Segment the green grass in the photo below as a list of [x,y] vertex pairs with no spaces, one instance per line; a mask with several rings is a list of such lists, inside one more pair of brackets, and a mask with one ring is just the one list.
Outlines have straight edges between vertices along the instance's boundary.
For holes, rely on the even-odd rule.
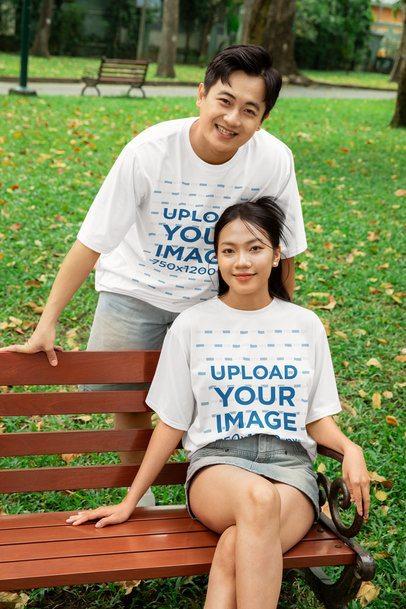
[[[71,57],[54,56],[48,59],[30,56],[29,61],[29,73],[30,77],[70,78],[79,79],[85,74],[97,74],[98,67],[100,62],[99,58]],[[373,87],[379,89],[391,88],[395,90],[397,87],[396,83],[390,83],[387,75],[376,73],[361,72],[327,71],[304,70],[303,73],[313,80],[334,84],[344,84],[363,87]],[[156,63],[152,63],[149,67],[146,80],[162,80],[200,83],[204,77],[205,68],[197,65],[186,65],[178,64],[175,69],[176,73],[175,79],[164,79],[156,76]],[[20,63],[19,54],[0,53],[0,76],[18,76]]]
[[329,71],[303,70],[303,73],[313,80],[328,83],[334,85],[349,85],[357,87],[369,87],[379,89],[397,89],[397,83],[389,82],[389,75],[385,74],[369,72],[345,71]]
[[[346,407],[339,419],[343,430],[364,447],[369,470],[384,476],[387,482],[372,485],[371,517],[359,538],[377,559],[377,573],[374,583],[381,590],[373,606],[377,609],[391,609],[402,604],[404,563],[403,551],[404,517],[401,501],[403,482],[402,457],[404,442],[401,415],[403,385],[400,356],[403,345],[401,337],[402,269],[400,257],[404,219],[400,189],[405,189],[405,175],[401,160],[404,155],[404,132],[387,127],[393,111],[393,101],[281,100],[264,126],[293,148],[310,250],[298,259],[296,301],[315,309],[329,328],[330,342],[340,393]],[[162,120],[195,114],[194,99],[154,98],[136,101],[123,98],[48,98],[28,99],[4,97],[0,99],[0,156],[1,170],[0,217],[0,288],[1,292],[0,343],[4,345],[27,339],[38,318],[31,303],[43,304],[63,256],[73,242],[81,222],[106,173],[124,144],[148,125]],[[128,602],[128,607],[197,608],[203,604],[205,578],[180,578],[175,580],[143,582]],[[93,608],[116,609],[124,604],[124,591],[116,585],[78,587],[30,592],[29,608],[77,607],[81,603]],[[9,513],[40,510],[67,510],[119,499],[122,490],[113,491],[11,495],[0,498],[0,508]],[[96,299],[90,278],[62,315],[57,335],[63,348],[85,347]],[[304,585],[285,586],[279,607],[313,609],[319,606]],[[71,417],[43,417],[43,429],[86,428],[112,424],[108,417],[93,416],[88,423]],[[6,432],[36,429],[39,418],[3,418],[0,422]],[[182,487],[160,488],[157,494],[159,503],[174,503],[184,500]],[[15,467],[30,463],[64,465],[59,455],[51,457],[6,460],[5,465]],[[319,308],[329,301],[337,303],[331,311]],[[381,406],[372,402],[374,392],[381,394]],[[381,367],[367,365],[370,358],[377,358]],[[396,417],[397,426],[388,424],[387,416]],[[94,458],[94,462],[106,462],[110,455]],[[89,462],[89,457],[80,456],[74,463]],[[374,494],[383,490],[387,497]]]

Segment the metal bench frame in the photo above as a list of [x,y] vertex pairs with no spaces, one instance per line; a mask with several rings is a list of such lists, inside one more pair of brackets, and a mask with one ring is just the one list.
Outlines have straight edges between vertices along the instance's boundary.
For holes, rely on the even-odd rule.
[[80,94],[84,95],[85,90],[92,87],[96,89],[98,96],[101,96],[101,92],[97,84],[126,84],[130,85],[126,95],[129,96],[132,89],[140,89],[143,99],[146,95],[143,86],[145,82],[149,61],[143,60],[117,59],[102,57],[97,77],[83,76],[82,80],[85,84]]

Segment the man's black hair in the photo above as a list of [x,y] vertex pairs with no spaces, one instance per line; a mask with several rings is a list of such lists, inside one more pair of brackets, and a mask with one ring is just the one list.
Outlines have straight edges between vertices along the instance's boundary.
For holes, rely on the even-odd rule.
[[264,79],[265,87],[265,111],[262,119],[267,115],[276,103],[282,84],[282,79],[280,74],[272,65],[273,61],[270,53],[260,46],[254,45],[233,45],[226,48],[217,54],[208,65],[205,75],[204,82],[205,93],[207,94],[212,86],[219,80],[224,83],[229,84],[230,75],[234,72],[240,70],[249,75],[255,75],[260,76]]

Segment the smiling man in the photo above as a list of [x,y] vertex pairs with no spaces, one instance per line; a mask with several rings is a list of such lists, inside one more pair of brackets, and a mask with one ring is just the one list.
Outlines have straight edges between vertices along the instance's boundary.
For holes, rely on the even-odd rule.
[[[200,116],[160,123],[145,130],[125,146],[102,185],[86,217],[73,246],[63,262],[36,330],[25,345],[13,345],[7,349],[22,352],[46,351],[50,364],[58,365],[54,344],[57,321],[61,312],[96,264],[96,289],[100,294],[88,344],[88,350],[160,349],[168,328],[179,312],[216,294],[216,263],[213,246],[213,227],[223,210],[234,203],[270,196],[276,199],[286,214],[285,248],[282,252],[282,271],[287,289],[293,294],[293,257],[307,249],[305,234],[291,151],[282,142],[260,127],[278,98],[282,78],[272,66],[271,56],[259,46],[235,45],[220,52],[207,67],[204,83],[199,85],[197,103]],[[123,428],[139,426],[141,415],[125,414],[116,416],[117,427]],[[127,462],[139,462],[141,457],[127,453],[122,459]]]

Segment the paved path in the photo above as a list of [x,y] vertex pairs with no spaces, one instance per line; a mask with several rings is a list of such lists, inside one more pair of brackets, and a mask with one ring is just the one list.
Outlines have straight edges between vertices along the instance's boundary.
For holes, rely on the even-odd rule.
[[[341,88],[339,87],[315,85],[309,87],[295,86],[290,85],[282,87],[281,98],[308,98],[361,99],[394,99],[396,95],[396,91],[384,91],[364,89]],[[75,96],[79,95],[82,88],[80,83],[59,84],[57,83],[33,83],[29,86],[36,91],[38,95],[64,96]],[[196,87],[156,86],[144,86],[147,97],[163,96],[176,97],[188,97],[196,95]],[[100,88],[103,96],[117,96],[124,95],[127,90],[127,86],[113,85],[101,85]],[[11,87],[15,87],[16,83],[4,82],[0,81],[0,95],[6,95]],[[139,96],[140,92],[134,91],[132,96]],[[94,93],[87,93],[87,95],[94,95]]]

